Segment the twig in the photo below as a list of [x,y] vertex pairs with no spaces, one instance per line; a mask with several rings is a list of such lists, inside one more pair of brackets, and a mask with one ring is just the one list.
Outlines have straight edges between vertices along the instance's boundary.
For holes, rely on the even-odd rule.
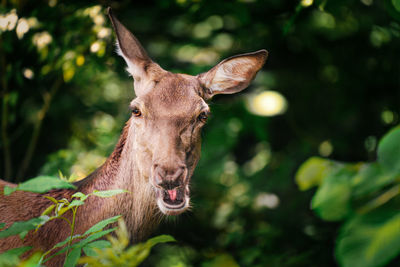
[[27,151],[19,169],[18,173],[15,180],[20,181],[24,177],[28,168],[30,164],[37,145],[38,140],[44,119],[49,109],[54,96],[62,84],[62,77],[59,77],[53,85],[50,91],[44,94],[44,103],[41,109],[38,113],[38,119],[34,127],[33,131],[28,147]]
[[2,93],[3,97],[2,106],[2,114],[1,131],[1,135],[3,147],[4,163],[4,179],[11,179],[12,171],[12,162],[10,148],[10,142],[7,131],[8,123],[8,101],[9,99],[7,91],[8,91],[8,87],[6,75],[7,75],[6,68],[6,63],[5,56],[2,50],[0,53],[1,54],[2,76],[1,82],[3,88]]

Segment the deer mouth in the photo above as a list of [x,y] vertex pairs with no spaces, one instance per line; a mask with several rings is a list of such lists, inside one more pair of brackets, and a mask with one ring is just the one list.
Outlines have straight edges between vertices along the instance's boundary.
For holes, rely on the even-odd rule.
[[169,215],[177,215],[183,212],[187,209],[189,205],[189,201],[188,190],[184,186],[180,186],[175,188],[169,189],[158,187],[156,188],[157,202],[159,208],[164,214]]

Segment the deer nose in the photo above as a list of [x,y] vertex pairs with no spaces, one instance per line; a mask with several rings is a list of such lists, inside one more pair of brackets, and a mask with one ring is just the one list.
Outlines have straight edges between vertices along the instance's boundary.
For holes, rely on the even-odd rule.
[[156,185],[168,190],[173,189],[182,185],[183,184],[186,172],[186,167],[184,166],[180,166],[172,168],[169,168],[156,164],[153,166],[154,170],[154,181]]

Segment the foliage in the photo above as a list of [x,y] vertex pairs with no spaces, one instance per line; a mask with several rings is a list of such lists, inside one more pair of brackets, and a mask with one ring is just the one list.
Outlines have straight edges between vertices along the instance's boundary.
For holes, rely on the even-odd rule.
[[[167,70],[195,75],[209,69],[223,58],[264,48],[270,51],[268,61],[248,90],[240,95],[216,97],[210,105],[213,115],[204,129],[202,157],[191,181],[192,211],[175,219],[168,218],[157,232],[172,234],[180,242],[157,246],[145,263],[149,266],[198,266],[221,262],[235,262],[241,266],[338,266],[332,253],[341,223],[336,219],[354,214],[353,199],[357,194],[366,196],[393,178],[373,174],[382,172],[372,165],[362,164],[358,167],[347,164],[340,179],[344,181],[347,172],[365,172],[360,179],[370,181],[355,191],[346,192],[347,198],[334,201],[345,208],[334,213],[320,212],[336,221],[324,221],[308,209],[314,190],[298,190],[294,178],[295,172],[306,159],[318,155],[336,160],[330,161],[316,157],[322,165],[356,161],[373,162],[376,158],[377,139],[399,122],[400,13],[397,0],[328,1],[324,0],[270,1],[251,0],[221,1],[204,0],[138,1],[121,0],[109,2],[122,22],[137,36],[152,58]],[[0,18],[18,16],[14,27],[10,24],[0,30],[0,100],[1,104],[0,177],[14,183],[39,175],[57,175],[60,170],[67,175],[83,178],[103,163],[112,150],[129,115],[128,106],[133,97],[132,82],[126,73],[124,61],[115,54],[114,39],[105,12],[105,7],[91,1],[1,1]],[[253,113],[253,97],[266,92],[277,93],[286,100],[286,109],[277,116],[262,117]],[[323,172],[304,183],[300,189],[320,184],[327,176]],[[31,27],[23,35],[17,28],[25,19]],[[327,179],[335,191],[348,190]],[[368,230],[380,228],[378,220],[370,223]],[[267,98],[267,108],[276,107],[277,102]],[[328,205],[322,195],[314,205]],[[399,266],[398,256],[388,266]],[[330,168],[321,167],[316,173]],[[389,202],[398,201],[398,195]]]
[[148,239],[145,243],[141,243],[128,247],[129,243],[129,238],[130,236],[123,221],[119,219],[119,227],[116,231],[116,237],[110,236],[107,237],[109,246],[90,246],[83,250],[87,256],[80,259],[78,263],[87,264],[94,267],[121,266],[128,266],[132,267],[137,266],[149,255],[151,248],[157,244],[162,243],[175,241],[175,239],[167,235],[162,235]]
[[398,211],[398,202],[395,198],[400,195],[400,125],[383,137],[378,146],[378,158],[376,162],[351,164],[345,163],[340,163],[326,159],[312,158],[304,163],[297,173],[296,180],[302,190],[306,190],[314,186],[318,186],[318,190],[313,197],[311,207],[322,219],[329,221],[344,221],[337,238],[336,255],[341,266],[361,266],[365,267],[382,266],[400,253],[400,215]]
[[5,186],[4,191],[4,195],[9,195],[14,192],[18,190],[23,191],[28,191],[38,193],[44,193],[49,191],[53,189],[74,189],[75,187],[70,183],[66,181],[59,179],[55,177],[45,176],[41,176],[34,178],[22,183],[15,187],[13,187]]
[[[45,252],[38,258],[38,254],[33,254],[29,261],[36,261],[39,266],[57,255],[65,253],[65,259],[64,266],[75,266],[81,256],[82,250],[86,252],[98,248],[108,247],[110,242],[98,239],[116,230],[116,228],[107,229],[109,225],[115,223],[121,216],[112,217],[101,221],[94,225],[82,234],[75,234],[75,222],[77,210],[80,206],[84,205],[86,199],[91,196],[102,197],[111,197],[128,191],[116,189],[115,190],[99,191],[95,190],[91,193],[86,195],[81,192],[73,193],[71,201],[65,198],[61,199],[56,199],[47,195],[43,196],[54,203],[45,209],[39,218],[33,218],[27,221],[20,222],[16,222],[6,229],[0,231],[0,238],[3,238],[15,235],[19,235],[21,239],[24,239],[28,232],[34,229],[37,230],[48,222],[57,219],[61,219],[67,222],[70,228],[70,234],[67,239],[56,244],[49,250]],[[44,180],[50,184],[42,186],[50,189],[57,188],[58,185],[62,188],[71,188],[62,183],[54,182],[55,178],[45,179],[38,177],[21,184],[18,188],[18,190],[37,192]],[[31,247],[22,247],[9,250],[0,255],[0,261],[5,265],[16,266],[19,262],[18,258],[25,252],[31,249]],[[72,218],[66,218],[67,211],[72,211]],[[148,251],[144,250],[138,250],[146,255],[147,257]],[[6,187],[4,191],[10,191]]]

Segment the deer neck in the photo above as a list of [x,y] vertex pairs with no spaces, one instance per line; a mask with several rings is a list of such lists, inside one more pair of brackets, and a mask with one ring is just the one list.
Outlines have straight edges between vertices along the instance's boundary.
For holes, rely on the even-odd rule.
[[90,197],[87,201],[93,205],[83,205],[87,208],[81,210],[84,215],[93,214],[91,221],[97,222],[110,217],[118,215],[122,215],[125,221],[127,228],[131,230],[131,237],[133,241],[139,241],[147,236],[159,222],[161,217],[155,201],[154,191],[147,179],[139,171],[135,148],[134,142],[135,128],[132,122],[128,121],[114,150],[104,164],[98,169],[81,182],[77,182],[78,189],[76,190],[87,194],[93,192],[93,190],[101,190],[123,189],[130,192],[120,194],[111,198]]

